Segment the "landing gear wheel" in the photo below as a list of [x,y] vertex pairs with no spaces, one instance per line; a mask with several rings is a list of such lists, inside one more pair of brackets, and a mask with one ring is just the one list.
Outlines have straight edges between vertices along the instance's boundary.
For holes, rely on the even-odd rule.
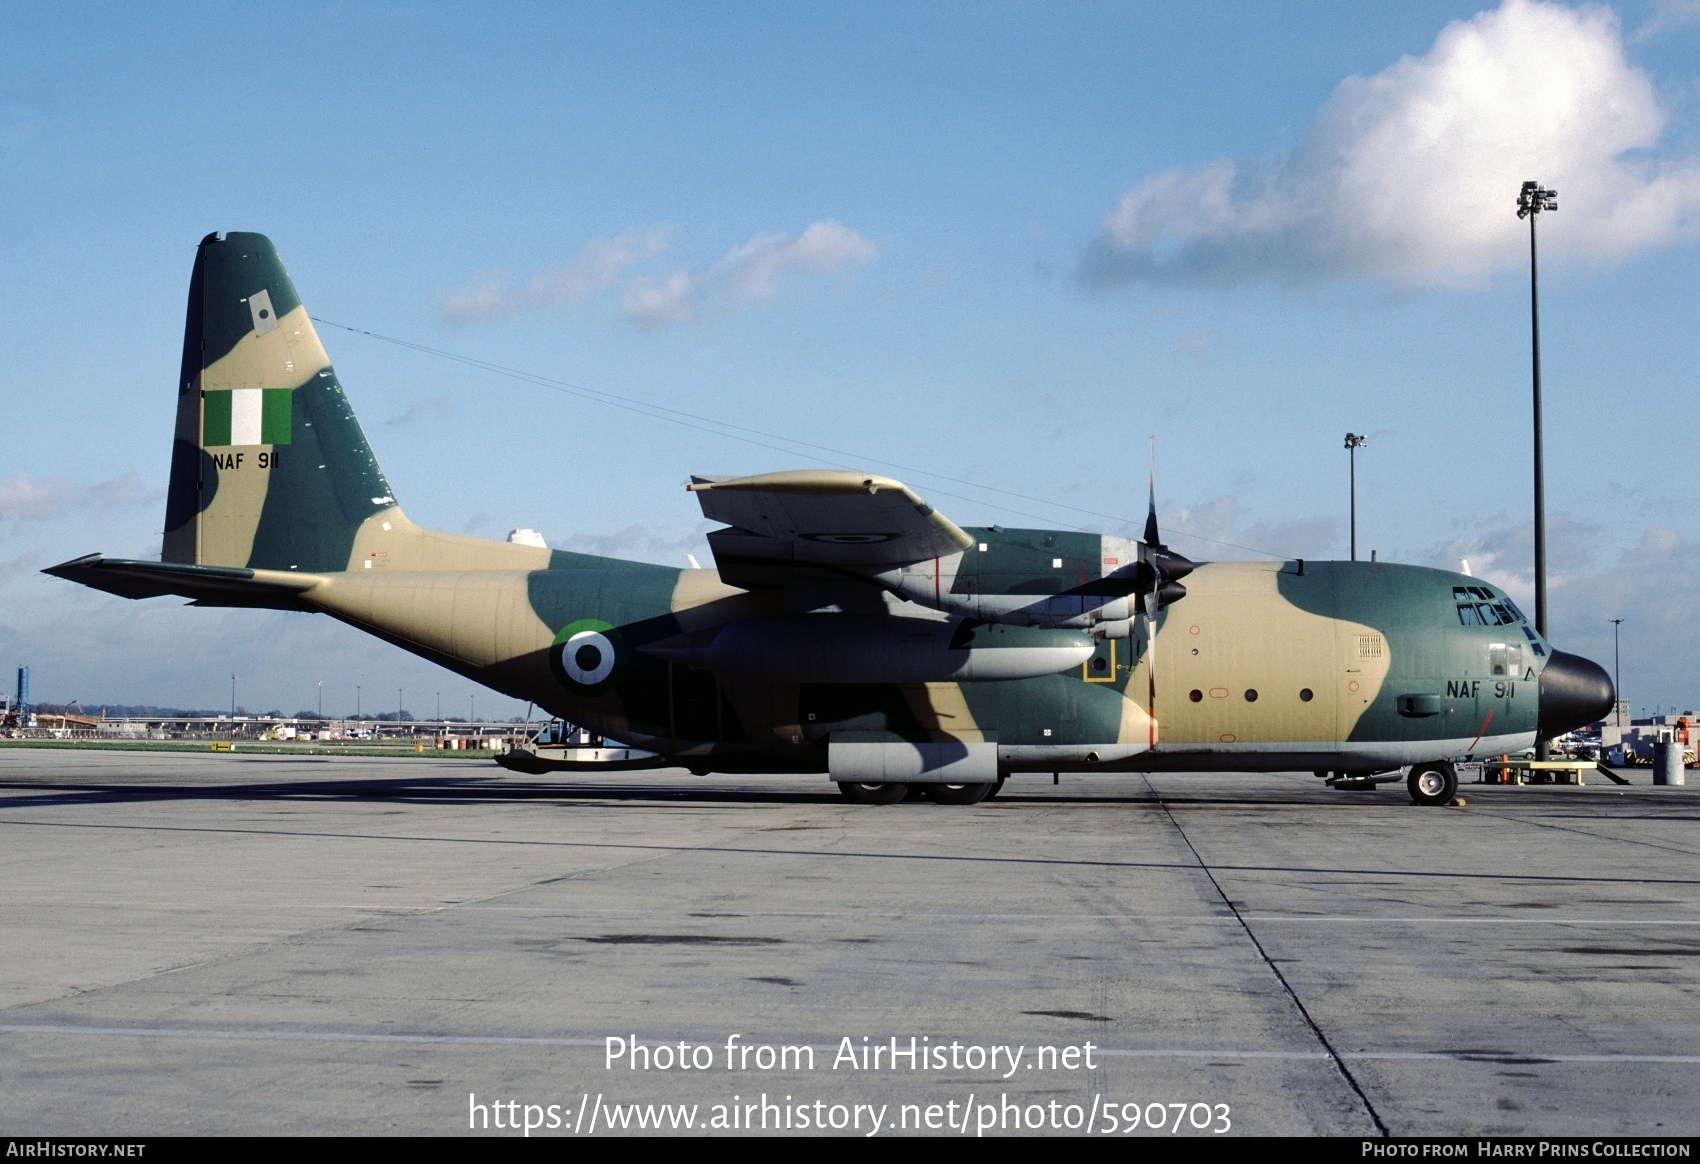
[[998,796],[1001,792],[1005,783],[1006,777],[1001,776],[991,788],[984,799],[990,800]]
[[933,783],[923,786],[926,795],[937,803],[948,805],[971,805],[979,803],[993,793],[997,784],[988,783],[955,784]]
[[1457,787],[1457,778],[1455,768],[1447,761],[1415,765],[1408,777],[1407,784],[1413,803],[1420,805],[1447,805],[1454,799]]
[[897,803],[903,800],[909,792],[909,787],[901,783],[881,783],[875,784],[865,783],[839,782],[840,791],[845,798],[855,803],[873,805],[888,805]]

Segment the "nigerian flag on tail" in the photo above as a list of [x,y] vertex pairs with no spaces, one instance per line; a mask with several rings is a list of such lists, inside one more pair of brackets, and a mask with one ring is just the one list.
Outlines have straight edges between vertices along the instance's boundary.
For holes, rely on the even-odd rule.
[[242,388],[230,390],[211,390],[204,393],[202,447],[291,444],[293,389]]

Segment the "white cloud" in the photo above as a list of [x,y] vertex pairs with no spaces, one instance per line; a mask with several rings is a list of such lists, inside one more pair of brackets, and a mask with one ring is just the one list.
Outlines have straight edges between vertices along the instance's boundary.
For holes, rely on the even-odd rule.
[[643,524],[634,524],[610,533],[574,533],[566,539],[563,548],[589,554],[627,559],[652,560],[675,566],[682,566],[686,553],[695,553],[703,564],[712,562],[705,533],[717,524],[701,520],[689,528],[679,527],[662,529]]
[[1238,499],[1222,496],[1212,501],[1167,509],[1159,505],[1160,532],[1167,543],[1180,552],[1197,560],[1236,560],[1278,558],[1319,558],[1338,541],[1337,522],[1332,518],[1248,522]]
[[494,271],[469,287],[447,297],[442,308],[444,320],[453,323],[511,315],[540,305],[575,306],[618,280],[632,266],[655,257],[665,248],[669,231],[665,229],[647,230],[631,230],[612,238],[592,239],[573,260],[548,272],[538,273],[524,286],[516,285],[511,271]]
[[628,287],[622,304],[625,315],[640,327],[649,331],[680,323],[699,324],[728,314],[750,303],[775,295],[782,274],[834,275],[851,266],[871,263],[880,256],[876,243],[832,220],[814,223],[797,238],[776,234],[758,236],[732,250],[714,265],[696,272],[679,271],[665,278],[635,279]]
[[77,508],[116,509],[152,502],[163,498],[163,492],[145,486],[138,474],[132,473],[90,485],[55,479],[35,481],[21,471],[0,483],[0,520],[29,521],[55,518],[68,510]]
[[1475,285],[1498,268],[1527,263],[1527,230],[1514,217],[1520,182],[1533,178],[1558,191],[1560,210],[1540,219],[1558,254],[1602,263],[1690,235],[1700,208],[1700,158],[1653,155],[1668,121],[1649,77],[1627,63],[1616,15],[1602,6],[1573,9],[1537,0],[1506,0],[1498,9],[1446,25],[1426,56],[1406,56],[1373,76],[1341,81],[1293,152],[1266,162],[1218,161],[1152,175],[1130,189],[1083,252],[1079,275],[1091,287],[1139,281],[1180,284],[1368,279],[1419,287]]
[[1634,35],[1632,39],[1637,42],[1650,40],[1700,21],[1700,0],[1655,0],[1655,10],[1653,15]]

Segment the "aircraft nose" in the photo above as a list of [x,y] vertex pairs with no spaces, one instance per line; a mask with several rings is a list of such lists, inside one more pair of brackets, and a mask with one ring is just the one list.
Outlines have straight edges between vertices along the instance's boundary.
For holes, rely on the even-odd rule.
[[1602,667],[1582,657],[1562,651],[1554,651],[1539,677],[1538,734],[1540,739],[1550,739],[1604,718],[1614,706],[1616,695],[1610,676]]

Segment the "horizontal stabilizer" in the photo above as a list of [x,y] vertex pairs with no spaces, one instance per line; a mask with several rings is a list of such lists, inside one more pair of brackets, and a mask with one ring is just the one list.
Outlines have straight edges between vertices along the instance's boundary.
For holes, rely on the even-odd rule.
[[96,553],[44,569],[45,573],[130,599],[176,595],[191,599],[198,605],[303,609],[296,596],[326,580],[318,574],[106,558]]

